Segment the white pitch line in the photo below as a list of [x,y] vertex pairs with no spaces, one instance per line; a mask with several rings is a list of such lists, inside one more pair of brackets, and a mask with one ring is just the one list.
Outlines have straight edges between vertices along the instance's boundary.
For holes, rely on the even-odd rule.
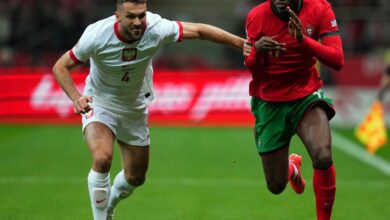
[[339,133],[332,131],[332,134],[333,146],[339,150],[340,150],[349,155],[354,157],[367,164],[373,167],[382,172],[388,176],[390,176],[390,163],[387,161],[375,155],[373,155],[367,152],[367,151],[360,147],[355,143],[339,134]]
[[[176,186],[174,187],[183,186],[198,186],[219,187],[222,185],[232,187],[265,187],[265,182],[261,179],[254,178],[254,179],[246,178],[248,179],[216,178],[208,178],[186,177],[149,177],[146,183],[147,185],[158,186]],[[86,177],[82,177],[72,176],[68,177],[52,176],[0,176],[0,185],[18,184],[29,185],[33,185],[37,184],[42,185],[86,185],[87,181]],[[360,188],[389,189],[390,187],[389,180],[384,179],[378,180],[379,179],[362,181],[359,179],[349,179],[349,180],[338,178],[337,183],[338,186],[350,189]],[[311,180],[307,180],[307,184],[311,186]]]

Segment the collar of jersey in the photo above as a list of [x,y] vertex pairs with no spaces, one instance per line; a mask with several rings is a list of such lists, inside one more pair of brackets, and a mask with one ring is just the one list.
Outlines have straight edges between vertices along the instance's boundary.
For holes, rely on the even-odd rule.
[[[281,19],[287,22],[289,21],[290,16],[288,12],[279,12],[276,7],[273,1],[271,0],[270,6],[271,4],[271,9],[276,16],[277,16]],[[298,5],[298,10],[297,14],[298,16],[302,8],[303,4],[303,0],[299,0]]]
[[[120,34],[119,29],[119,22],[117,21],[115,21],[114,26],[114,31],[117,38],[124,43],[128,44],[132,44],[136,42],[140,41],[140,39],[138,40],[132,41],[128,41]],[[145,31],[146,30],[143,30],[143,34]]]

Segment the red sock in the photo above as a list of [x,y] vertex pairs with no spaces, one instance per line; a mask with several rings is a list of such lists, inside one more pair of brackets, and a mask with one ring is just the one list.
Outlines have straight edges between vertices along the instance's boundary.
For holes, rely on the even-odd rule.
[[289,181],[293,178],[295,174],[294,169],[294,165],[289,163],[288,168],[288,181]]
[[336,175],[334,166],[333,165],[326,170],[320,170],[314,169],[313,184],[314,191],[316,200],[316,206],[317,220],[330,220],[332,211],[333,203],[335,199],[336,185]]

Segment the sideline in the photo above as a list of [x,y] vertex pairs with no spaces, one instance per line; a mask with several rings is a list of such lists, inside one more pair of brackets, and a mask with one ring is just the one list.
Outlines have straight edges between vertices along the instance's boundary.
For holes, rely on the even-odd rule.
[[373,155],[369,153],[361,147],[359,146],[355,143],[339,134],[338,132],[332,131],[332,137],[333,147],[336,148],[341,151],[373,167],[382,172],[388,176],[390,176],[390,163],[387,161],[375,155]]

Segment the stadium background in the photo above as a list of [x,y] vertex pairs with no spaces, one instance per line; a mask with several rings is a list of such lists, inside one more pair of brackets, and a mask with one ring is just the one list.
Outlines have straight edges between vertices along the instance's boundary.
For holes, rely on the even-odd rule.
[[[310,186],[304,196],[296,197],[289,188],[283,195],[276,197],[267,192],[252,137],[247,86],[250,76],[242,65],[243,59],[240,51],[207,42],[195,40],[166,46],[155,58],[156,99],[151,108],[152,159],[147,183],[131,198],[118,207],[118,219],[263,219],[314,219],[314,199]],[[90,166],[90,158],[80,133],[79,118],[71,113],[71,104],[55,83],[51,74],[51,66],[60,55],[72,47],[88,24],[112,14],[115,9],[114,1],[80,0],[56,1],[44,0],[2,0],[0,5],[0,197],[3,201],[0,205],[0,219],[91,219],[86,186],[86,175]],[[390,213],[389,203],[390,175],[390,150],[388,144],[382,148],[374,155],[368,155],[353,136],[354,129],[365,114],[375,97],[380,79],[384,69],[384,56],[390,46],[390,4],[388,0],[340,0],[331,2],[335,10],[343,39],[346,61],[344,69],[339,72],[334,72],[320,65],[321,72],[326,84],[325,93],[334,99],[338,114],[332,122],[334,151],[338,175],[337,199],[334,210],[334,219],[387,219]],[[247,0],[243,1],[223,0],[207,1],[149,0],[149,10],[172,20],[209,23],[244,37],[244,19],[249,9],[261,1]],[[312,175],[307,154],[298,140],[294,139],[291,150],[304,154],[304,173],[310,184]],[[87,68],[81,68],[74,75],[77,84],[82,90]],[[387,99],[384,103],[386,123],[390,122],[390,103]],[[117,152],[112,172],[117,172],[121,166]]]

